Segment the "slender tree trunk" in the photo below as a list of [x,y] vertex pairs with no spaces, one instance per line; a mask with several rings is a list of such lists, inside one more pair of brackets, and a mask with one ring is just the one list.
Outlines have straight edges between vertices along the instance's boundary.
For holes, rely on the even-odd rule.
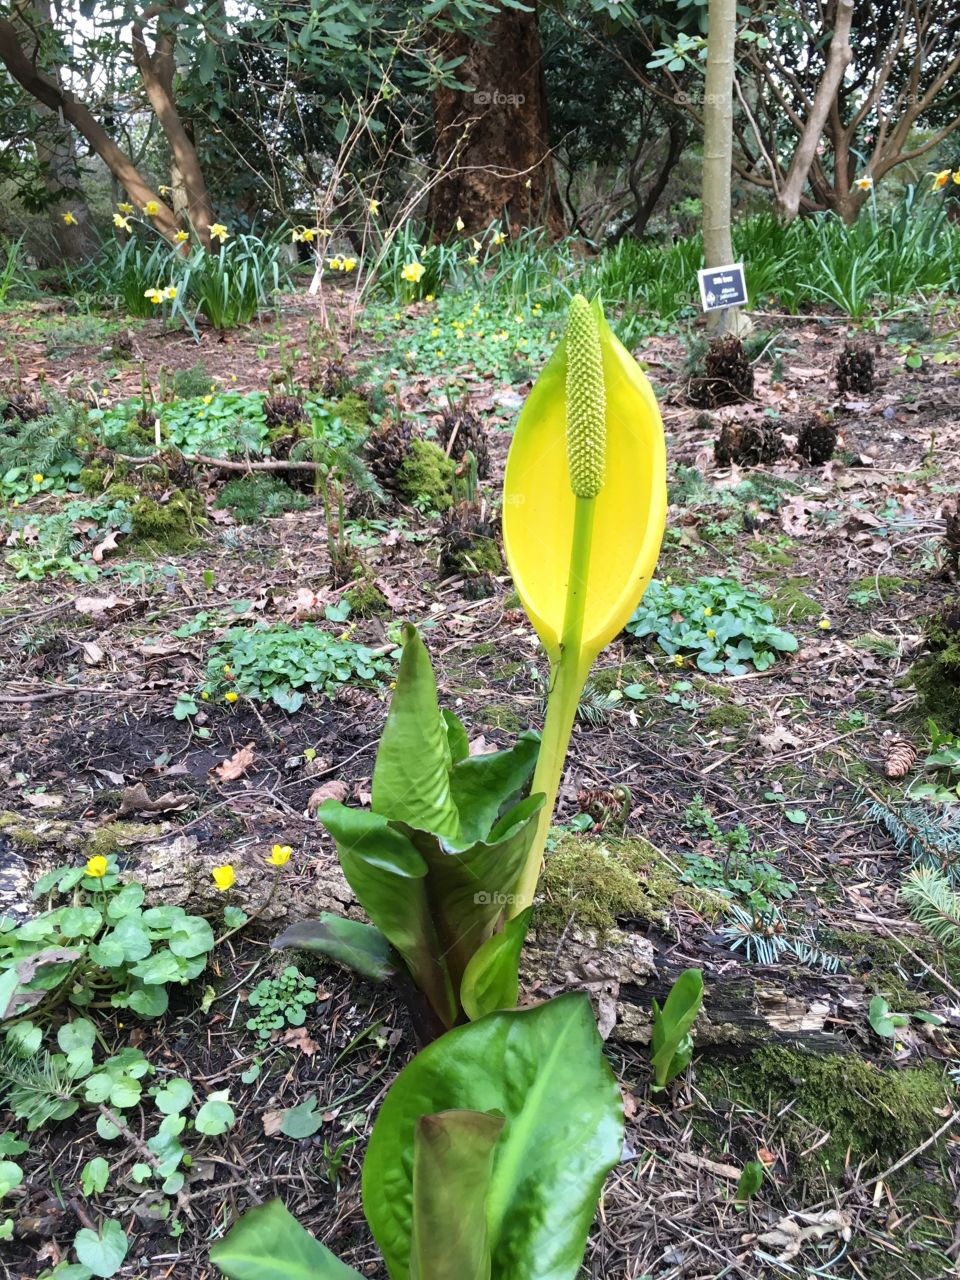
[[[704,104],[703,227],[705,266],[714,267],[731,263],[733,256],[731,233],[731,179],[733,152],[733,90],[737,0],[709,0],[708,21],[708,49]],[[743,332],[749,328],[749,322],[736,307],[707,314],[707,331]]]
[[455,229],[460,218],[466,234],[479,234],[496,220],[515,233],[527,226],[543,226],[556,238],[566,232],[550,149],[547,105],[536,11],[502,8],[485,29],[483,43],[459,33],[442,37],[440,53],[444,60],[461,56],[465,61],[456,69],[457,79],[472,86],[469,93],[440,87],[434,94],[435,141],[434,166],[445,174],[431,191],[430,215],[435,234],[443,237]]
[[833,30],[824,73],[818,85],[810,111],[779,196],[778,205],[781,218],[788,223],[798,216],[802,194],[832,106],[835,101],[846,69],[853,57],[849,39],[854,9],[853,0],[837,0]]

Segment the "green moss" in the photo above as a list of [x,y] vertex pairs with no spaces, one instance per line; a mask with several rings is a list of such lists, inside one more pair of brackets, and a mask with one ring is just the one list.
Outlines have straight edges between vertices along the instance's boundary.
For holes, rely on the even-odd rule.
[[142,496],[139,490],[134,485],[127,483],[117,482],[110,485],[106,491],[109,496],[119,501],[123,501],[132,504],[136,503]]
[[307,507],[308,503],[304,495],[296,492],[278,478],[261,473],[253,473],[230,481],[220,490],[215,504],[217,508],[230,510],[239,523],[251,523],[261,517],[274,517],[288,511],[301,510]]
[[[884,996],[895,1011],[908,1013],[929,1008],[931,995],[942,992],[940,984],[924,973],[896,941],[874,933],[839,929],[821,929],[820,936],[825,949],[846,953],[845,967],[863,981],[870,993]],[[943,964],[935,946],[925,939],[912,937],[909,941],[910,948],[936,972]]]
[[504,600],[503,604],[504,610],[512,610],[522,608],[522,603],[519,595],[514,589],[508,593]]
[[391,607],[383,593],[372,581],[364,580],[349,588],[345,593],[345,597],[350,606],[352,615],[362,618],[377,616],[386,616],[392,613]]
[[0,815],[0,831],[11,843],[15,849],[26,852],[32,852],[41,848],[43,843],[38,834],[25,823],[21,817],[10,811],[2,811]]
[[930,652],[915,663],[911,671],[911,677],[927,713],[935,719],[939,729],[960,734],[960,630],[957,625],[960,620],[955,610],[952,615],[937,616],[927,622],[925,633]]
[[468,652],[474,658],[481,659],[493,656],[497,651],[497,646],[492,642],[483,642],[472,647]]
[[[697,1083],[711,1102],[724,1097],[778,1119],[779,1129],[797,1166],[806,1174],[824,1172],[832,1179],[842,1178],[848,1150],[853,1167],[861,1160],[878,1161],[881,1169],[924,1141],[939,1125],[947,1091],[943,1072],[933,1064],[909,1070],[880,1069],[854,1054],[820,1057],[781,1047],[770,1046],[756,1051],[727,1071],[709,1063],[698,1066]],[[829,1135],[822,1145],[816,1140],[824,1134]]]
[[102,493],[106,485],[107,469],[101,465],[90,465],[81,470],[78,477],[79,482],[85,493],[89,495],[96,495]]
[[706,728],[726,732],[733,732],[752,723],[753,715],[749,708],[734,704],[727,703],[713,708],[704,715],[703,722]]
[[649,684],[652,688],[655,684],[655,679],[648,666],[638,663],[626,663],[621,666],[603,668],[591,674],[590,683],[600,694],[607,694],[631,684]]
[[133,540],[148,545],[151,549],[172,552],[183,551],[197,544],[197,528],[203,521],[203,503],[197,494],[185,491],[173,495],[168,502],[162,505],[147,497],[140,497],[131,511],[131,528]]
[[748,552],[756,559],[764,562],[772,566],[785,567],[792,566],[794,558],[790,553],[766,543],[760,542],[750,542],[747,547]]
[[801,589],[807,582],[807,578],[789,578],[778,586],[770,600],[777,622],[802,621],[821,617],[824,611],[822,605]]
[[848,601],[861,605],[876,602],[883,603],[891,596],[907,589],[918,585],[915,579],[910,580],[894,575],[867,575],[852,583],[848,592]]
[[362,396],[355,392],[349,392],[331,405],[333,413],[344,423],[356,429],[357,433],[361,434],[368,424],[370,419],[370,407],[368,403]]
[[489,704],[479,709],[478,715],[483,724],[490,727],[516,733],[525,728],[520,718],[513,708],[500,704]]
[[445,511],[452,506],[453,483],[455,474],[455,464],[435,443],[415,438],[411,443],[406,456],[397,473],[397,488],[400,495],[405,501],[425,505],[436,511]]
[[455,551],[450,558],[452,570],[466,576],[477,576],[486,573],[499,574],[502,569],[502,561],[499,548],[494,538],[474,537],[469,547]]
[[679,888],[679,880],[654,847],[643,839],[594,839],[571,835],[563,838],[553,852],[547,855],[540,888],[544,900],[536,906],[534,924],[552,934],[560,934],[571,918],[582,929],[593,930],[602,938],[615,928],[620,918],[638,918],[662,928],[665,917]]
[[156,828],[143,824],[119,822],[114,822],[101,827],[90,835],[83,846],[83,853],[86,858],[98,855],[106,857],[119,852],[133,842],[156,835]]

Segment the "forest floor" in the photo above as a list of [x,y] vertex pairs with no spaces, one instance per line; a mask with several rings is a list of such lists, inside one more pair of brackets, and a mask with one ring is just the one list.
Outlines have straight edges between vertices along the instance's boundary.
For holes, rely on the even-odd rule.
[[[627,1100],[628,1144],[605,1190],[582,1274],[616,1280],[810,1275],[928,1280],[954,1274],[960,1254],[958,1105],[948,1068],[960,1053],[960,976],[897,900],[910,860],[869,807],[897,808],[921,769],[927,715],[908,679],[926,619],[955,597],[943,544],[944,506],[960,478],[960,381],[934,337],[882,324],[875,333],[877,380],[870,393],[838,396],[831,373],[849,326],[817,317],[757,317],[770,336],[751,402],[705,414],[686,401],[685,345],[677,335],[649,338],[636,351],[657,391],[667,433],[671,505],[658,578],[688,585],[708,576],[737,579],[762,595],[799,646],[762,672],[707,674],[647,642],[623,635],[601,655],[594,700],[572,741],[538,928],[540,974],[528,975],[528,994],[584,981],[621,1016],[606,1045]],[[341,1258],[373,1278],[383,1274],[363,1220],[358,1182],[367,1133],[391,1078],[415,1050],[405,1013],[381,990],[306,959],[320,996],[304,1026],[265,1042],[246,1029],[247,994],[291,959],[268,946],[280,925],[325,909],[353,910],[330,840],[313,817],[319,793],[365,800],[389,689],[347,686],[290,714],[272,703],[205,701],[182,719],[172,711],[202,685],[208,646],[232,625],[319,620],[342,593],[329,585],[324,533],[315,498],[306,509],[241,525],[211,503],[225,476],[208,467],[197,480],[211,505],[199,545],[179,555],[106,554],[96,582],[0,575],[0,871],[5,909],[24,904],[39,873],[110,843],[158,899],[220,915],[210,868],[230,862],[238,879],[230,899],[263,914],[215,951],[206,975],[179,991],[162,1020],[104,1019],[105,1046],[141,1048],[158,1074],[189,1078],[198,1096],[227,1088],[237,1121],[224,1137],[193,1138],[195,1158],[183,1192],[163,1204],[129,1177],[152,1121],[134,1110],[128,1137],[104,1143],[91,1106],[30,1136],[13,1240],[0,1251],[2,1275],[34,1278],[66,1257],[76,1228],[115,1217],[132,1241],[122,1277],[213,1277],[206,1253],[236,1213],[275,1194]],[[441,703],[455,708],[481,750],[541,724],[543,659],[504,568],[481,600],[464,578],[438,576],[438,520],[396,505],[358,528],[363,557],[394,616],[420,623],[436,669]],[[8,315],[3,336],[22,384],[76,392],[97,384],[114,400],[141,394],[141,372],[203,365],[216,384],[263,392],[284,362],[306,383],[313,302],[297,297],[266,325],[200,343],[149,322],[133,329],[120,359],[102,343],[51,345],[49,324],[77,329],[69,310]],[[707,1012],[741,992],[747,1031],[728,1013],[709,1023],[690,1071],[666,1095],[651,1096],[643,1026],[653,981],[558,962],[563,940],[598,925],[597,956],[639,937],[658,971],[704,968]],[[834,461],[814,467],[793,455],[759,468],[717,468],[712,449],[720,423],[780,420],[789,435],[812,413],[835,410],[843,439]],[[496,501],[515,415],[530,384],[466,372],[463,388],[486,421],[493,463],[485,491]],[[750,915],[758,893],[783,911],[781,930],[807,951],[767,964],[735,948],[717,890]],[[428,433],[446,402],[439,376],[411,373],[394,384],[401,411]],[[359,334],[344,354],[359,380],[381,385],[390,375],[377,330]],[[309,1098],[323,1117],[317,1133],[297,1140],[277,1131],[277,1116]],[[868,1002],[879,993],[896,1013],[924,1014],[885,1038],[870,1028]],[[746,1207],[733,1203],[740,1169],[759,1155],[767,1178]],[[391,618],[349,619],[351,637],[386,651]],[[277,842],[295,849],[275,898],[262,857]],[[97,1154],[112,1165],[106,1192],[83,1192],[78,1171]],[[633,871],[641,897],[605,885],[602,864],[611,855]],[[922,756],[899,781],[885,773],[895,741],[911,742]],[[225,782],[215,770],[248,748],[241,775]],[[58,499],[41,494],[23,507],[50,512]]]

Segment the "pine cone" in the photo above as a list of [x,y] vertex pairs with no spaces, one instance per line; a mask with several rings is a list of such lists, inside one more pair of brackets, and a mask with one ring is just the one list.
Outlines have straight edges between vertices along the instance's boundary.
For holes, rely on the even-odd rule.
[[390,492],[396,492],[398,473],[407,455],[412,438],[412,430],[406,422],[397,423],[388,420],[368,436],[365,447],[366,461],[375,478],[382,488]]
[[890,745],[885,764],[885,773],[888,779],[901,779],[909,773],[916,759],[917,753],[912,744],[903,739],[896,739]]
[[836,423],[822,414],[816,413],[803,422],[798,433],[797,452],[813,465],[827,462],[833,455],[838,441],[838,428]]
[[489,448],[483,423],[479,415],[472,412],[465,401],[458,406],[444,410],[439,430],[439,444],[449,456],[458,461],[470,450],[476,458],[478,479],[484,479],[489,476],[490,464]]
[[264,401],[263,408],[267,426],[271,430],[281,427],[292,427],[306,418],[303,402],[299,397],[282,394],[268,396]]
[[873,351],[868,345],[846,342],[837,363],[835,374],[838,392],[842,395],[851,393],[863,395],[873,392],[875,381],[875,356]]
[[711,339],[704,361],[704,376],[692,380],[689,391],[689,397],[692,403],[700,407],[713,408],[723,405],[740,403],[752,399],[754,390],[754,371],[741,340],[733,334]]
[[50,413],[50,406],[39,391],[32,390],[11,393],[7,398],[2,414],[4,420],[18,419],[22,422],[32,421]]
[[753,466],[774,461],[780,456],[783,446],[781,430],[777,422],[740,424],[734,423],[725,423],[714,446],[715,458],[718,465],[725,466],[735,463],[742,466]]

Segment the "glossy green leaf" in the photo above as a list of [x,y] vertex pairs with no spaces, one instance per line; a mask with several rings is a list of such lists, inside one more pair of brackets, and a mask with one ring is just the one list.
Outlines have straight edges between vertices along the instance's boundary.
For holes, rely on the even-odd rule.
[[739,1179],[735,1196],[735,1201],[744,1202],[758,1191],[763,1184],[765,1172],[764,1165],[759,1161],[749,1161],[744,1166]]
[[389,1091],[372,1132],[363,1172],[363,1203],[369,1225],[383,1253],[392,1280],[407,1280],[412,1232],[412,1150],[417,1121],[423,1116],[454,1109],[503,1113],[507,1123],[496,1149],[486,1205],[493,1275],[518,1280],[572,1280],[577,1275],[604,1175],[619,1159],[623,1133],[622,1107],[617,1083],[605,1060],[588,998],[571,993],[531,1009],[495,1013],[451,1031],[425,1048],[401,1073]]
[[539,736],[531,731],[521,735],[511,749],[498,752],[467,757],[454,766],[449,780],[460,823],[460,842],[466,845],[487,838],[503,806],[517,795],[533,774],[539,748]]
[[690,969],[683,972],[674,983],[662,1009],[653,1001],[653,1028],[651,1040],[652,1060],[656,1088],[662,1088],[686,1067],[692,1055],[692,1041],[690,1031],[702,1005],[704,990],[702,972],[698,969]]
[[455,840],[459,838],[459,818],[450,787],[449,775],[451,758],[446,726],[438,706],[435,679],[428,654],[418,633],[411,624],[403,627],[404,645],[396,686],[379,746],[372,779],[372,807],[375,812],[397,822]]
[[446,727],[447,738],[450,754],[451,764],[455,765],[469,756],[469,740],[465,727],[455,713],[446,708],[441,708],[441,715]]
[[486,1216],[486,1200],[492,1171],[494,1151],[504,1125],[504,1117],[471,1111],[455,1110],[420,1117],[415,1127],[412,1188],[413,1195],[412,1244],[410,1262],[410,1280],[491,1280],[491,1258]]
[[280,1200],[276,1199],[249,1211],[239,1219],[223,1240],[214,1245],[210,1252],[210,1259],[229,1280],[347,1280],[359,1277],[360,1273],[343,1264],[327,1249],[310,1235],[288,1211]]
[[503,930],[489,938],[473,955],[466,966],[460,990],[460,1002],[468,1017],[475,1020],[490,1012],[514,1008],[517,1002],[519,987],[519,959],[533,909],[528,908],[518,916],[508,920]]
[[288,926],[271,944],[274,949],[300,949],[323,954],[374,981],[382,982],[388,979],[396,972],[397,956],[387,939],[380,930],[372,926],[323,912],[317,919],[301,921]]

